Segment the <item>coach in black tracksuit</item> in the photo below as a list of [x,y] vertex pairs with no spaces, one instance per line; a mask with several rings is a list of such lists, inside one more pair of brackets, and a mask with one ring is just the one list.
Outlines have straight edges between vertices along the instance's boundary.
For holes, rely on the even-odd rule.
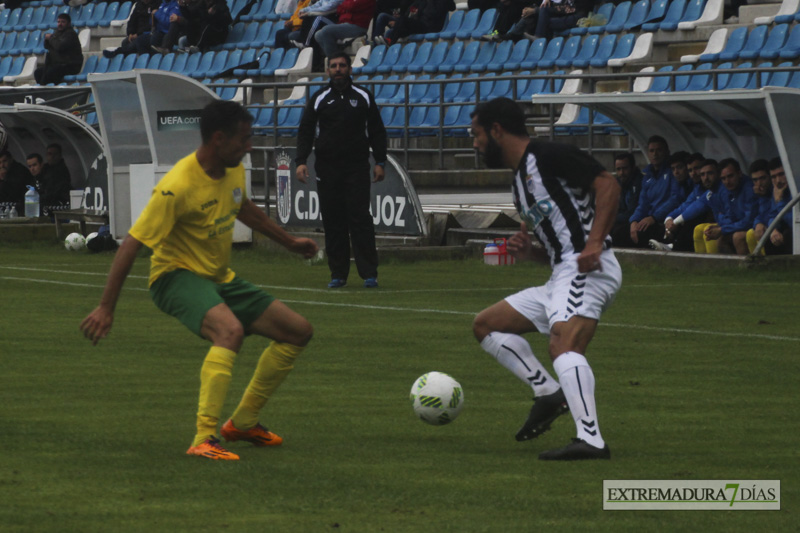
[[330,288],[343,287],[347,281],[350,265],[350,240],[358,272],[366,287],[377,287],[378,262],[373,221],[370,212],[370,147],[376,162],[373,181],[383,181],[387,147],[386,131],[373,95],[366,89],[352,83],[350,57],[345,54],[337,54],[329,58],[328,73],[330,77],[329,85],[314,93],[309,99],[299,126],[297,143],[296,170],[297,178],[304,183],[310,174],[306,162],[313,145],[315,150],[315,170],[325,237],[326,252],[331,273]]

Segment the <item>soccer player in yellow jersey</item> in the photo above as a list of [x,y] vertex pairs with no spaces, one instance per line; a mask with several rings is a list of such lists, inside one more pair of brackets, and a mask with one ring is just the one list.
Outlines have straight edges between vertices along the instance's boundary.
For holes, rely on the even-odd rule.
[[138,252],[144,244],[153,250],[149,283],[152,299],[161,310],[177,318],[193,332],[212,343],[200,370],[200,389],[196,436],[186,454],[222,460],[238,460],[239,456],[222,447],[217,437],[217,428],[230,380],[234,360],[247,333],[271,338],[272,342],[261,355],[255,372],[236,410],[219,432],[228,441],[246,441],[258,446],[280,445],[283,439],[259,424],[259,412],[293,367],[293,362],[311,339],[314,330],[306,319],[257,287],[235,275],[229,266],[234,220],[238,220],[306,258],[313,257],[319,249],[312,239],[294,237],[282,229],[246,196],[244,170],[241,160],[251,149],[251,115],[236,102],[216,101],[203,108],[200,125],[202,142],[197,151],[184,158],[155,186],[148,204],[123,241],[114,258],[100,303],[81,323],[80,329],[95,345],[110,332],[120,291]]

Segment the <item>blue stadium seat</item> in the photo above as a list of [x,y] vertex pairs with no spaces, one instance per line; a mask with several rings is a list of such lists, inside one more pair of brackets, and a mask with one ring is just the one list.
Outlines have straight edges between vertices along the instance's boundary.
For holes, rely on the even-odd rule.
[[[494,55],[498,45],[494,42],[487,42],[481,46],[478,54],[470,65],[466,65],[466,70],[462,70],[462,72],[484,72],[487,68],[488,63],[489,63]],[[462,68],[459,65],[458,68]]]
[[[437,67],[436,72],[449,73],[453,72],[455,64],[458,63],[464,51],[465,45],[463,41],[458,41],[451,44],[448,49],[446,55],[441,63]],[[429,70],[429,66],[426,66],[424,70],[431,73],[435,71]]]
[[728,61],[736,58],[743,47],[747,38],[748,30],[746,26],[742,26],[733,30],[729,34],[722,51],[718,53],[713,53],[701,54],[699,57],[699,61],[716,61],[721,59],[721,55],[725,52]]
[[243,49],[252,48],[275,47],[275,33],[282,27],[282,23],[275,23],[267,21],[259,23],[256,35],[251,42],[244,41],[239,43],[237,46]]
[[531,43],[532,42],[526,39],[522,39],[513,45],[513,47],[509,57],[503,65],[503,70],[518,70],[522,61],[524,60],[528,52]]
[[304,109],[301,105],[300,107],[282,107],[278,113],[278,132],[279,136],[285,136],[292,137],[296,136],[299,125]]
[[385,123],[387,134],[391,137],[400,137],[404,135],[406,127],[406,108],[402,106],[394,107],[394,113],[393,113],[390,121]]
[[[381,73],[387,73],[391,72],[392,67],[396,64],[400,56],[403,45],[399,43],[397,43],[390,46],[387,50],[380,65],[376,68],[376,72]],[[366,72],[364,69],[362,72]]]
[[[298,56],[300,51],[295,48],[286,51],[280,64],[278,69],[289,69],[295,66],[297,62]],[[265,74],[262,70],[262,75],[270,75],[274,75],[274,71],[268,74]]]
[[[560,57],[561,51],[564,45],[564,37],[554,37],[549,41],[542,57],[536,65],[529,65],[527,61],[522,64],[522,68],[534,68],[534,66],[541,68],[551,68],[554,64],[556,59]],[[580,39],[580,36],[574,36],[569,39],[577,38]]]
[[669,0],[653,0],[650,5],[650,7],[642,23],[642,29],[644,28],[644,24],[658,22],[664,19],[666,14],[669,3]]
[[[525,89],[525,94],[527,99],[529,99],[531,95],[538,94],[544,94],[547,92],[546,88],[551,82],[551,80],[543,78],[535,78],[530,80],[528,85]],[[545,71],[539,71],[534,74],[537,75],[549,75],[549,72]]]
[[637,35],[638,34],[633,33],[632,33],[619,36],[611,56],[606,58],[600,57],[594,59],[589,63],[593,67],[605,67],[610,59],[621,59],[629,56],[633,50]]
[[[145,66],[140,68],[144,68],[152,70],[157,70],[161,69],[161,64],[163,60],[167,58],[169,54],[162,55],[160,54],[152,54],[149,58]],[[173,59],[174,57],[174,53],[172,53]],[[143,57],[147,57],[146,55]]]
[[[683,74],[681,75],[676,75],[674,79],[674,91],[686,91],[689,84],[692,78],[692,74]],[[691,64],[687,64],[679,67],[675,72],[692,72],[693,69]],[[709,68],[711,64],[704,64],[708,66],[703,68]],[[698,68],[699,70],[704,65],[699,65]],[[702,80],[698,80],[698,82]]]
[[[706,0],[689,0],[679,22],[689,22],[698,20],[702,15],[705,5]],[[670,24],[667,28],[663,23],[659,28],[665,31],[674,31],[677,27],[677,22],[673,28]]]
[[115,15],[113,19],[108,20],[108,24],[104,22],[103,26],[106,26],[110,24],[111,20],[127,20],[132,11],[133,7],[133,2],[130,0],[126,0],[120,4]]
[[31,32],[31,36],[28,43],[28,46],[22,54],[29,55],[35,54],[40,55],[44,54],[46,50],[44,46],[44,36],[46,32],[42,30],[36,30]]
[[[737,70],[753,68],[753,64],[749,62],[745,62],[738,65],[734,68],[730,67],[732,71],[731,74],[720,74],[718,77],[718,90],[734,90],[739,89],[752,90],[757,89],[757,78],[755,73],[736,72]],[[760,74],[761,80],[761,86],[767,85],[769,77],[767,73]],[[767,62],[758,66],[767,68],[772,66],[772,62]],[[716,68],[723,68],[721,65]]]
[[546,38],[539,38],[531,43],[526,56],[520,64],[519,68],[526,69],[534,69],[543,56],[548,45],[548,42]]
[[4,56],[0,61],[0,79],[7,75],[14,59],[10,56]]
[[[106,27],[110,26],[111,21],[116,19],[120,8],[122,4],[119,2],[108,2],[103,16],[98,22],[98,27]],[[128,13],[131,11],[129,9]],[[55,15],[53,18],[55,19]],[[127,19],[127,13],[126,16]]]
[[[777,71],[769,74],[766,85],[781,87],[787,87],[791,76],[791,72],[787,71]],[[779,67],[792,67],[793,63],[791,61],[780,63]]]
[[607,32],[612,32],[609,28],[614,28],[613,33],[621,32],[625,23],[629,17],[632,5],[631,1],[627,0],[618,4],[614,10],[612,15],[607,24],[604,26],[588,27],[588,34],[601,34]]
[[[425,85],[426,91],[424,95],[419,99],[420,103],[436,103],[443,101],[442,94],[442,84],[432,82]],[[434,81],[444,80],[447,79],[446,74],[438,74],[431,79]]]
[[504,70],[504,66],[511,54],[514,44],[510,41],[505,41],[497,44],[495,51],[492,57],[486,65],[486,71],[495,72]]
[[456,33],[463,22],[466,11],[461,10],[457,10],[451,13],[442,31],[424,34],[424,39],[429,41],[439,39],[450,39],[454,38]]
[[530,96],[527,92],[527,90],[531,80],[522,78],[531,74],[531,72],[527,70],[516,72],[516,78],[515,82],[514,91],[516,95],[516,100],[523,100],[530,101]]
[[[611,2],[608,2],[601,5],[597,8],[595,12],[596,16],[604,16],[607,22],[611,20],[615,6],[615,4]],[[570,35],[584,35],[588,33],[588,27],[583,27],[577,26],[572,28],[566,32]],[[601,26],[604,27],[605,25]]]
[[71,9],[71,16],[73,12],[75,14],[72,18],[72,25],[77,28],[84,27],[86,24],[92,17],[97,4],[90,2],[79,7]]
[[[68,75],[64,76],[64,81],[68,82],[77,81],[81,82],[86,80],[86,75],[91,72],[95,72],[98,64],[99,57],[95,55],[87,57],[81,70],[81,72],[75,75]],[[6,57],[2,60],[5,61]]]
[[3,38],[2,42],[0,42],[0,55],[10,55],[10,50],[14,48],[16,44],[17,38],[17,32],[9,32],[7,33],[0,33]]
[[13,10],[11,9],[5,9],[1,11],[0,12],[0,30],[5,31],[7,31],[7,23],[10,15]]
[[[640,0],[633,5],[628,18],[623,25],[623,31],[630,31],[637,30],[645,21],[650,9],[650,4],[649,0]],[[616,32],[609,28],[607,28],[607,33]]]
[[190,77],[202,79],[206,77],[214,61],[216,52],[210,50],[201,54],[198,64],[190,70],[185,70],[184,74]]
[[471,9],[465,14],[461,24],[457,30],[451,35],[449,31],[443,31],[439,34],[441,39],[450,39],[455,38],[464,39],[468,39],[480,20],[481,14],[479,9]]
[[445,102],[451,103],[458,93],[460,89],[461,85],[462,74],[454,74],[448,78],[448,83],[445,83],[443,87],[442,100]]
[[[670,90],[670,77],[666,76],[660,76],[656,77],[652,77],[652,81],[650,86],[647,90],[647,92],[666,92]],[[658,69],[658,72],[671,72],[674,70],[674,66],[668,65]]]
[[39,29],[38,26],[42,21],[46,12],[47,8],[43,7],[37,7],[33,9],[32,16],[26,25],[24,29],[31,31],[32,30]]
[[501,73],[495,80],[495,82],[490,92],[486,95],[481,89],[481,100],[489,100],[502,97],[509,98],[513,97],[514,76],[513,72],[506,71]]
[[[213,48],[216,49],[222,49],[229,50],[237,48],[237,44],[243,42],[243,38],[246,30],[247,24],[243,22],[238,22],[230,28],[227,38],[224,43]],[[250,36],[248,43],[252,40],[254,36]],[[256,25],[252,25],[255,29]]]
[[[190,77],[192,72],[193,72],[197,69],[204,54],[197,52],[199,53],[187,54],[180,54],[176,59],[173,65],[173,72]],[[186,57],[186,61],[178,61],[182,57]]]
[[17,9],[5,10],[2,11],[10,11],[9,15],[4,19],[2,30],[5,31],[15,31],[18,22],[23,11],[23,8],[15,8]]
[[248,22],[255,21],[262,22],[266,20],[277,20],[278,17],[275,17],[274,8],[274,3],[270,0],[261,0],[256,7],[247,14],[240,17],[240,21]]
[[[413,84],[401,84],[400,92],[404,102],[406,93],[405,86],[408,85],[408,101],[411,103],[426,103],[421,101],[425,96],[428,90],[428,84],[415,83]],[[426,74],[418,77],[414,75],[409,75],[404,78],[404,81],[422,81],[430,79],[430,75]]]
[[[263,48],[260,52],[253,54],[251,61],[258,61],[258,65],[256,68],[244,69],[240,68],[234,69],[233,75],[238,77],[253,76],[258,76],[261,69],[266,67],[271,57],[275,55],[282,55],[284,53],[283,49],[275,49],[270,53]],[[245,60],[241,63],[244,64]]]
[[24,49],[28,46],[28,40],[30,36],[30,32],[26,30],[24,31],[17,32],[17,36],[16,41],[13,48],[8,48],[8,54],[14,56],[22,54]]
[[395,111],[395,107],[386,106],[380,107],[380,113],[382,121],[385,125],[391,122]]
[[779,53],[779,57],[782,59],[795,59],[800,57],[800,25],[795,25],[792,29],[782,49]]
[[[417,49],[413,59],[407,64],[406,71],[410,73],[421,73],[428,62],[429,61],[433,51],[433,42],[422,42]],[[444,56],[442,53],[442,59]],[[445,48],[446,50],[446,43]]]
[[84,26],[90,28],[94,28],[99,27],[102,20],[104,19],[105,13],[109,4],[107,1],[102,3],[97,3],[95,9],[90,15],[84,22]]
[[[564,78],[554,78],[549,80],[545,80],[546,82],[541,93],[539,94],[554,94],[559,93],[562,88],[564,84],[565,80]],[[557,76],[562,76],[567,73],[563,70],[557,70],[552,73],[552,75]]]
[[[164,70],[168,70],[175,73],[182,74],[190,57],[198,57],[199,59],[200,54],[175,54],[171,65],[167,68],[163,65],[164,61],[162,58],[162,63],[161,68]],[[171,54],[167,54],[168,57]]]
[[484,11],[478,23],[473,31],[468,35],[462,36],[463,32],[461,31],[457,32],[457,37],[467,39],[465,38],[478,39],[482,36],[492,32],[498,16],[497,12],[495,8],[491,8]]
[[413,42],[409,42],[402,46],[402,49],[395,64],[391,66],[391,72],[403,73],[407,71],[409,65],[413,60],[417,51],[417,43]]
[[[443,61],[448,51],[448,43],[443,41],[436,44],[432,49],[429,57],[422,66],[421,71],[433,73],[437,71],[439,66]],[[416,70],[412,70],[409,67],[409,72],[416,72]]]
[[[58,12],[59,6],[50,6],[45,8],[45,11],[41,19],[38,23],[36,29],[44,30],[51,29],[55,28],[56,24],[56,19]],[[111,4],[116,6],[116,3]],[[109,9],[108,7],[106,13]]]
[[[142,54],[138,55],[132,69],[142,69],[146,68],[151,58],[148,54]],[[159,53],[154,55],[160,55]]]
[[[785,45],[789,32],[789,24],[778,24],[771,29],[764,45],[758,52],[758,57],[765,59],[774,59],[779,57],[781,51]],[[751,57],[749,52],[743,52],[740,56],[741,57],[749,59],[755,59]]]
[[386,46],[384,45],[372,46],[367,64],[360,67],[353,67],[351,71],[355,74],[374,74],[377,70],[377,68],[382,62],[386,52]]
[[[284,59],[293,50],[274,49],[268,54],[262,54],[259,59],[259,68],[253,69],[248,69],[246,72],[248,76],[272,76],[276,70],[280,68],[283,63]],[[297,49],[293,49],[295,57],[297,53]]]
[[244,6],[248,3],[248,0],[227,0],[227,3],[232,16],[235,19]]
[[[676,89],[687,91],[707,91],[712,89],[712,75],[703,72],[714,68],[710,62],[697,65],[684,88],[680,82],[681,89],[679,87],[679,83],[676,78]],[[681,76],[681,83],[683,79]]]
[[411,126],[411,118],[410,121],[410,127],[413,127],[412,132],[415,136],[438,136],[442,118],[440,115],[440,107],[434,106],[435,107],[422,108],[426,110],[424,117],[419,124],[415,124]]
[[254,114],[254,120],[252,126],[254,130],[262,134],[272,134],[273,120],[275,116],[274,111],[274,107],[269,106],[258,108],[258,109],[250,113]]
[[12,29],[17,31],[21,31],[25,30],[27,25],[30,24],[34,11],[34,7],[26,7],[22,9],[20,16],[15,23]]
[[[138,55],[134,54],[131,54],[123,56],[123,61],[120,63],[117,72],[125,72],[133,70],[135,64],[138,57]],[[112,63],[110,64],[108,72],[116,72],[111,69],[111,64],[113,64],[113,59],[121,56],[116,56],[112,59]]]
[[[571,36],[566,41],[558,58],[554,59],[554,65],[559,68],[569,68],[572,62],[582,49],[581,36]],[[593,43],[594,49],[596,47],[598,36],[596,35],[591,35],[586,37],[586,42]],[[547,65],[540,62],[540,68],[549,68],[553,65]]]
[[601,67],[605,66],[608,60],[613,53],[617,39],[617,34],[609,34],[602,37],[598,39],[594,48],[594,54],[590,57],[585,57],[583,53],[585,42],[581,49],[581,53],[573,60],[572,65],[575,68],[586,68],[592,65],[593,60],[597,62],[597,66]]
[[[596,56],[601,38],[597,35],[591,35],[586,37],[580,45],[579,53],[567,61],[562,55],[556,62],[557,67],[569,68],[567,67],[583,68],[588,67],[591,60]],[[608,56],[613,52],[613,42],[609,47]],[[617,36],[615,34],[610,34],[603,37],[604,39]]]
[[[400,84],[395,82],[399,81],[399,75],[391,75],[384,79],[384,75],[377,75],[371,78],[371,81],[393,81],[395,83],[373,84],[371,91],[374,95],[377,103],[381,104],[390,103],[400,90]],[[403,101],[401,96],[400,102]]]
[[477,82],[473,80],[481,75],[477,73],[471,73],[459,85],[458,93],[453,97],[452,102],[457,103],[462,103],[474,101],[477,87]]
[[738,59],[752,59],[756,57],[764,45],[766,39],[768,27],[764,25],[754,27],[750,32],[741,50],[737,52],[730,52],[723,51],[718,58],[723,61],[734,61]]
[[10,76],[17,76],[21,74],[27,59],[25,56],[19,56],[14,58],[13,57],[8,73],[5,75]]
[[642,25],[642,31],[649,32],[653,32],[661,29],[665,31],[676,31],[678,24],[681,20],[686,7],[687,0],[670,0],[670,2],[663,20],[659,22],[648,22]]
[[[452,66],[452,72],[468,72],[472,65],[475,61],[480,50],[481,41],[471,41],[464,47],[464,51],[461,57],[456,64]],[[444,63],[440,67],[440,72],[449,72],[442,68],[446,66]]]

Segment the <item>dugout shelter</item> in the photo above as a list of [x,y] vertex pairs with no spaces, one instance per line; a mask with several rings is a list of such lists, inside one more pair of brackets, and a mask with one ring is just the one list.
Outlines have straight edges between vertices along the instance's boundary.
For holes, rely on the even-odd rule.
[[[671,152],[682,150],[702,153],[707,157],[719,160],[729,157],[737,158],[746,174],[747,165],[755,159],[781,157],[792,197],[796,197],[800,188],[800,152],[796,148],[800,143],[800,90],[780,87],[765,87],[757,90],[732,90],[718,91],[646,93],[608,93],[537,95],[533,97],[533,104],[570,104],[588,107],[592,111],[602,113],[616,122],[645,150],[649,136],[656,134],[668,139]],[[795,204],[792,215],[793,227],[793,254],[800,255],[800,204]]]

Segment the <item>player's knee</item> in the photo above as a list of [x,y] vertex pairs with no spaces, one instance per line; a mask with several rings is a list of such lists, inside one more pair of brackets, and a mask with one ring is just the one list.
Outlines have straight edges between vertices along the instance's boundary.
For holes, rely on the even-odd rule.
[[484,312],[480,312],[475,318],[473,322],[473,333],[475,337],[478,342],[482,342],[485,337],[492,331],[487,318]]
[[304,320],[296,334],[296,341],[298,342],[292,343],[298,346],[306,346],[310,341],[313,337],[313,326],[306,320]]

